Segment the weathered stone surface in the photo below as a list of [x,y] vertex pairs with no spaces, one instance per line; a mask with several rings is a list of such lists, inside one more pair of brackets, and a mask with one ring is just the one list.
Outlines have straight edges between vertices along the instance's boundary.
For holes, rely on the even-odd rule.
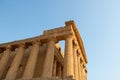
[[[6,43],[0,44],[0,80],[87,80],[87,70],[86,66],[87,62],[87,59],[83,44],[81,37],[74,22],[75,21],[68,21],[64,27],[61,27],[49,30],[45,30],[43,34],[39,36],[22,40],[15,41]],[[59,41],[60,41],[63,40],[65,41],[65,51],[62,51],[62,50],[59,45]]]

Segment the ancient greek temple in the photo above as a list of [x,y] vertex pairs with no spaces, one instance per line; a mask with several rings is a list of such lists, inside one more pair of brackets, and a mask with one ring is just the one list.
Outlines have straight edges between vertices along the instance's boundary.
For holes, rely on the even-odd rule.
[[[20,40],[15,41],[6,43],[0,44],[0,80],[87,80],[87,67],[86,69],[87,60],[85,51],[83,43],[81,37],[79,33],[76,25],[74,21],[67,21],[66,23],[65,21],[65,26],[49,30],[45,30],[42,35],[31,38]],[[65,43],[64,45],[65,47],[64,52],[62,49],[59,44],[60,40],[61,42],[63,39]]]

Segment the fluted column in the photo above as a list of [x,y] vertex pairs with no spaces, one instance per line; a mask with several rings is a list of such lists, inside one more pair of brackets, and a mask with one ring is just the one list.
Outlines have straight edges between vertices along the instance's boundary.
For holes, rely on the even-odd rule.
[[40,42],[37,41],[33,42],[33,44],[32,49],[30,55],[28,59],[27,66],[26,64],[25,70],[23,74],[23,79],[31,79],[33,76],[35,68],[37,57],[38,55]]
[[84,77],[83,73],[84,75],[83,70],[83,60],[81,55],[80,57],[80,79],[83,80],[83,75]]
[[2,57],[0,61],[0,80],[1,78],[3,73],[9,59],[11,51],[11,47],[9,45],[5,48],[7,49],[5,50]]
[[64,77],[73,76],[74,78],[74,70],[73,57],[73,37],[71,36],[67,36],[66,40],[65,41],[65,48],[64,61],[64,72],[63,70]]
[[85,80],[87,80],[87,69],[85,67]]
[[56,65],[57,61],[55,60],[54,59],[53,70],[53,75],[55,78],[56,74]]
[[58,67],[58,77],[61,77],[62,73],[62,68],[60,64]]
[[44,62],[43,68],[42,77],[49,77],[49,79],[52,75],[52,71],[54,58],[55,44],[55,40],[51,40],[48,42],[48,46],[45,59]]
[[5,80],[15,80],[18,69],[22,59],[24,51],[24,47],[25,45],[24,44],[20,44],[17,52],[12,63],[8,72],[6,76]]
[[85,80],[85,69],[83,69],[83,80]]
[[78,64],[78,80],[81,80],[81,76],[80,65],[80,53],[77,58]]
[[80,61],[81,69],[81,79],[84,80],[84,76],[83,69],[83,64],[82,57]]
[[78,77],[78,66],[77,53],[77,47],[74,47],[74,72],[75,80],[79,80]]

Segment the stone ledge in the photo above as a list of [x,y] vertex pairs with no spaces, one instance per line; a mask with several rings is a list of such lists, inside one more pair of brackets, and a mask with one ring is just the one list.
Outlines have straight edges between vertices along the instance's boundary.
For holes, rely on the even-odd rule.
[[76,80],[72,78],[74,77],[70,76],[65,78],[54,77],[50,78],[42,77],[38,78],[26,79],[16,79],[19,80]]

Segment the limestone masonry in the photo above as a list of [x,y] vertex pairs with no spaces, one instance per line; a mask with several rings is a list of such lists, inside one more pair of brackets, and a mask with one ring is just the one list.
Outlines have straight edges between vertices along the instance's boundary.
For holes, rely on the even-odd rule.
[[[17,40],[17,41],[0,44],[0,80],[87,80],[87,67],[86,69],[87,60],[85,51],[83,43],[81,37],[75,24],[74,21],[67,21],[66,23],[65,21],[65,25],[66,26],[44,31],[42,35],[35,37],[22,40]],[[59,41],[60,41],[63,40],[65,41],[65,51],[62,51],[61,47],[59,45]]]

